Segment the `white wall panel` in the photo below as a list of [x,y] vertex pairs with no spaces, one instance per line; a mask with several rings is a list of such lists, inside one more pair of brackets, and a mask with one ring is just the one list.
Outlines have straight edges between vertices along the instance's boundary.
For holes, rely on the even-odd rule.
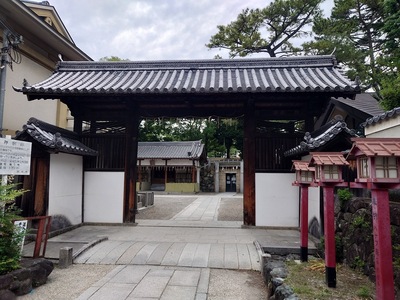
[[292,183],[295,179],[295,173],[256,173],[256,226],[285,227],[299,227],[299,188],[292,186]]
[[84,222],[120,223],[123,223],[123,198],[124,176],[124,172],[85,172],[84,201]]
[[50,167],[49,190],[49,198],[48,215],[55,215],[60,214],[65,216],[70,220],[72,224],[77,224],[81,223],[82,215],[82,157],[80,156],[61,153],[59,154],[52,154],[50,157]]

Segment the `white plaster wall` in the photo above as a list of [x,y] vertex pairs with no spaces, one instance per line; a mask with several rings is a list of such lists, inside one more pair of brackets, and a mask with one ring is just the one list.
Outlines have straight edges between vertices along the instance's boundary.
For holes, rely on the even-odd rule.
[[295,179],[295,173],[256,173],[256,226],[285,227],[299,227],[299,188],[292,186],[292,183]]
[[120,223],[123,223],[123,199],[124,177],[124,172],[85,172],[84,197],[84,222]]
[[371,125],[367,125],[365,128],[365,133],[366,137],[375,137],[379,138],[394,137],[400,137],[400,116],[398,115],[394,115],[393,117],[389,117],[376,123],[372,123]]
[[81,224],[82,218],[82,157],[80,156],[61,153],[59,154],[52,154],[50,157],[50,167],[49,190],[49,199],[48,214],[53,215],[60,214],[65,216],[70,220],[72,224]]
[[56,125],[57,107],[57,100],[38,100],[28,101],[27,97],[22,93],[17,92],[13,90],[12,86],[18,87],[22,87],[23,79],[27,79],[28,83],[31,84],[37,83],[47,78],[52,74],[52,70],[49,70],[27,58],[23,55],[21,64],[13,64],[13,70],[7,68],[6,87],[4,109],[4,128],[15,131],[16,130],[22,130],[22,126],[27,122],[30,117],[34,117],[44,121]]
[[319,202],[320,187],[311,187],[308,189],[309,193],[309,203],[308,224],[310,224],[310,222],[314,217],[318,220],[319,224],[321,224],[320,215],[320,200]]

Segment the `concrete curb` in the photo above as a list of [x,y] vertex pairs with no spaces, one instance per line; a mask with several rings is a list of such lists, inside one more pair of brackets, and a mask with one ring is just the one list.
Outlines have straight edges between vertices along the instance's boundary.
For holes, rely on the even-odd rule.
[[74,260],[80,255],[91,248],[100,243],[109,239],[107,238],[109,237],[105,236],[90,242],[86,245],[84,246],[74,253],[72,259]]

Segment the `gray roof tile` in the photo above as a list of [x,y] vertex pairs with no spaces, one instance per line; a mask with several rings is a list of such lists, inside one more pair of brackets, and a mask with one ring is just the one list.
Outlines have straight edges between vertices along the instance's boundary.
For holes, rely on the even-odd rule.
[[318,150],[320,147],[324,146],[337,137],[340,133],[344,133],[352,137],[359,137],[354,129],[349,129],[344,121],[338,116],[338,117],[332,120],[317,130],[311,133],[307,132],[304,137],[304,141],[297,146],[283,153],[288,157],[296,155],[302,155],[312,151]]
[[392,118],[393,118],[400,114],[400,107],[398,107],[380,114],[379,114],[367,119],[365,123],[360,124],[364,127],[366,127],[373,124],[381,122],[382,120],[386,120]]
[[204,148],[204,144],[201,143],[201,141],[186,141],[180,142],[177,141],[173,142],[138,142],[138,159],[196,159],[200,158]]
[[46,80],[31,86],[27,85],[18,90],[31,95],[67,94],[71,93],[82,94],[125,93],[135,94],[158,93],[220,93],[243,92],[255,93],[260,92],[356,92],[360,90],[359,85],[349,80],[337,65],[334,56],[306,56],[300,57],[249,59],[212,60],[172,61],[116,62],[60,62],[52,76]]
[[15,139],[20,140],[32,140],[47,148],[52,152],[59,152],[87,156],[96,156],[98,152],[86,146],[77,140],[78,136],[73,132],[55,126],[34,118],[30,118],[24,126],[22,131],[17,132]]

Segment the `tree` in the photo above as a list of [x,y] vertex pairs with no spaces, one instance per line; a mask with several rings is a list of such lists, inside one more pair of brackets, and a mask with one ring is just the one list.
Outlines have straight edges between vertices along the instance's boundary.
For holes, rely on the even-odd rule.
[[242,153],[243,147],[243,124],[242,119],[222,119],[219,123],[218,127],[216,131],[216,136],[219,143],[225,147],[225,152],[228,159],[231,157],[231,151],[233,146]]
[[384,0],[384,12],[385,16],[384,19],[383,32],[385,33],[386,37],[384,44],[384,60],[388,68],[382,81],[382,90],[381,94],[383,99],[381,102],[381,106],[387,111],[400,106],[400,77],[399,73],[400,65],[400,1],[396,0]]
[[131,61],[128,59],[123,59],[116,56],[106,56],[101,58],[98,60],[102,62],[111,61],[109,62],[118,61]]
[[314,41],[303,44],[305,52],[316,54],[329,54],[334,53],[339,62],[345,66],[349,77],[354,79],[358,76],[366,89],[373,87],[379,98],[381,98],[380,92],[382,75],[385,71],[385,66],[380,58],[382,54],[385,38],[382,32],[384,18],[383,0],[336,0],[332,13],[330,18],[317,17],[314,21],[313,30],[316,36]]
[[[279,54],[295,53],[301,50],[294,47],[291,41],[295,38],[301,38],[310,35],[306,27],[312,23],[314,18],[321,15],[320,4],[323,0],[276,0],[263,9],[245,9],[238,15],[237,19],[226,26],[222,25],[217,26],[219,32],[211,37],[210,41],[206,46],[209,48],[222,48],[230,50],[230,57],[245,56],[252,53],[263,52],[267,53],[271,57],[275,57]],[[265,37],[262,36],[265,32]]]

